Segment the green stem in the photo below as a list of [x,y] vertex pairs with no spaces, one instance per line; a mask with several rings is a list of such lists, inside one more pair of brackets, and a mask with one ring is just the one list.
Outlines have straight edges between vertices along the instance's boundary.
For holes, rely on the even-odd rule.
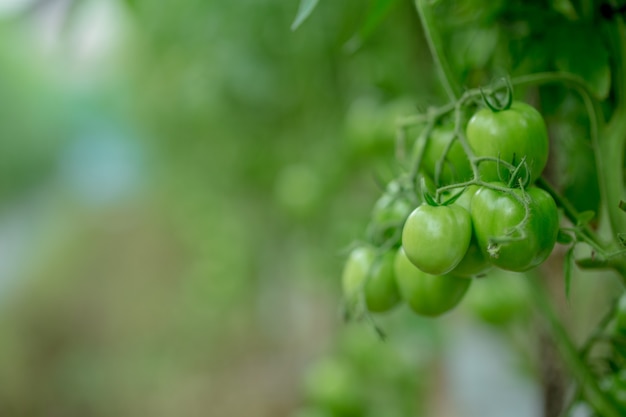
[[[537,185],[551,195],[559,207],[563,208],[564,214],[574,226],[578,226],[578,221],[580,214],[570,201],[561,195],[541,176],[537,181]],[[604,249],[604,246],[596,234],[591,229],[588,225],[584,225],[582,228],[583,233],[589,238],[598,246]]]
[[614,316],[617,306],[618,306],[619,298],[615,298],[607,311],[603,316],[596,327],[594,332],[589,336],[587,340],[582,347],[580,351],[580,355],[584,360],[588,356],[593,346],[595,341],[600,337]]
[[415,0],[416,7],[419,14],[431,54],[441,74],[444,87],[448,96],[451,101],[455,101],[461,96],[461,89],[453,72],[450,64],[444,54],[444,47],[443,42],[439,33],[435,27],[435,20],[429,0]]
[[556,83],[568,85],[573,88],[586,91],[594,100],[599,102],[600,100],[591,90],[588,83],[581,77],[567,72],[556,71],[554,72],[547,72],[535,73],[517,77],[511,79],[511,83],[516,86],[535,85],[539,85]]
[[560,320],[553,309],[552,304],[541,283],[535,278],[529,278],[529,282],[536,302],[546,320],[557,348],[568,369],[577,380],[586,399],[598,414],[604,417],[620,417],[621,414],[614,404],[597,385],[595,377],[586,364],[581,358],[578,351],[561,324]]
[[[600,135],[593,143],[595,151],[599,185],[601,198],[605,205],[610,223],[611,229],[611,237],[615,246],[619,246],[618,233],[626,232],[626,216],[620,208],[620,202],[624,197],[624,181],[623,177],[624,155],[624,149],[626,138],[626,70],[624,60],[626,60],[626,28],[622,19],[616,16],[614,24],[608,28],[607,35],[613,58],[613,66],[612,70],[616,103],[616,108]],[[626,272],[626,262],[623,258],[618,260],[619,264],[617,269]],[[626,282],[626,275],[622,272],[622,280]]]

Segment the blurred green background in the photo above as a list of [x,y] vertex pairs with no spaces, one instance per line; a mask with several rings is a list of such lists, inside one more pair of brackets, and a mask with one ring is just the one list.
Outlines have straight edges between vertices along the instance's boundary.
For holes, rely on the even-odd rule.
[[[368,402],[368,416],[502,416],[479,405],[493,402],[494,385],[503,390],[499,403],[522,404],[508,415],[535,416],[540,398],[536,375],[524,355],[511,357],[510,338],[517,340],[528,357],[523,333],[501,337],[489,327],[470,328],[467,317],[457,312],[436,322],[413,317],[403,308],[380,321],[393,337],[383,344],[368,325],[342,325],[339,275],[349,245],[362,235],[371,208],[385,182],[395,175],[393,118],[442,101],[442,95],[412,2],[325,1],[297,32],[289,29],[298,7],[297,1],[11,0],[0,2],[0,416],[324,416],[323,411],[308,408],[306,392],[328,373],[334,384],[350,386],[345,398]],[[490,389],[480,391],[473,378],[489,362],[504,370],[511,385],[493,383],[503,376],[486,375]],[[484,49],[456,56],[458,65],[485,66],[491,37],[482,31]],[[478,398],[489,399],[469,408],[463,406]]]

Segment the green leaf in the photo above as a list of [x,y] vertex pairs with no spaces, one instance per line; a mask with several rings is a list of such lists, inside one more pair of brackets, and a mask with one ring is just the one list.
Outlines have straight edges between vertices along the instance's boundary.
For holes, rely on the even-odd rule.
[[435,201],[435,199],[433,195],[429,189],[425,179],[424,177],[421,177],[421,186],[422,196],[424,200],[428,205],[432,206],[436,206],[440,205]]
[[438,205],[433,196],[426,190],[424,192],[423,190],[423,195],[425,202],[429,205],[434,207],[438,206]]
[[574,20],[578,19],[578,14],[577,16],[576,10],[570,1],[571,0],[551,0],[551,8],[564,16],[570,20]]
[[394,4],[398,2],[398,0],[373,0],[370,5],[366,18],[355,35],[351,37],[345,45],[345,49],[349,52],[352,53],[359,49],[363,42],[369,37],[385,18]]
[[563,269],[564,273],[565,293],[567,298],[569,299],[570,289],[572,270],[574,246],[572,246],[566,253],[564,258],[564,262]]
[[591,91],[601,100],[607,97],[610,89],[611,79],[608,50],[602,39],[598,30],[591,25],[583,24],[558,25],[554,31],[554,38],[550,41],[554,48],[554,65],[560,70],[581,76],[587,83]]
[[619,205],[619,207],[622,211],[626,211],[626,202],[625,202],[622,200],[620,200]]
[[301,0],[299,8],[295,19],[291,26],[291,30],[294,31],[311,15],[315,8],[318,4],[319,0]]
[[595,212],[590,210],[582,212],[578,215],[577,224],[578,227],[583,226],[589,223],[595,216]]
[[626,247],[626,233],[618,233],[617,236],[619,242],[621,246]]
[[442,203],[443,206],[447,206],[453,204],[457,199],[461,197],[461,196],[467,188],[468,187],[464,187],[462,190],[457,193],[453,195],[448,199]]

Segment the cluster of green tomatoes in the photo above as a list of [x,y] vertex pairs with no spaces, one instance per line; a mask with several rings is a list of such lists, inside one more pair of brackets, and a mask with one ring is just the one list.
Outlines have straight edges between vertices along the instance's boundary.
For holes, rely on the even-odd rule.
[[526,271],[543,263],[549,256],[556,242],[559,226],[557,206],[549,193],[535,185],[547,163],[549,143],[545,122],[538,111],[526,103],[513,101],[503,108],[485,107],[464,118],[457,114],[454,123],[446,123],[445,116],[423,127],[411,153],[413,157],[408,172],[391,181],[374,207],[365,242],[353,248],[346,262],[342,277],[343,292],[348,312],[386,312],[404,300],[415,313],[426,316],[438,316],[454,308],[463,298],[474,278],[483,276],[492,268],[518,272]]

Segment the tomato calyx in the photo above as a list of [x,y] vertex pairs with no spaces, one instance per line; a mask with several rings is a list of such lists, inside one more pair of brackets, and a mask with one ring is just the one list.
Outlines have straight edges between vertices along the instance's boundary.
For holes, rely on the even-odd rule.
[[[526,155],[522,158],[519,164],[515,165],[515,153],[513,156],[513,166],[515,166],[513,170],[509,170],[510,172],[510,176],[508,182],[501,178],[501,181],[507,183],[509,188],[527,188],[530,184],[530,171],[526,159]],[[498,165],[498,175],[501,176],[500,170]]]
[[421,183],[421,187],[423,199],[426,204],[433,207],[444,206],[448,206],[453,204],[457,200],[458,200],[468,187],[467,186],[463,187],[460,191],[452,195],[443,201],[439,201],[441,196],[440,192],[436,192],[433,196],[433,194],[429,188],[424,177],[422,177]]

